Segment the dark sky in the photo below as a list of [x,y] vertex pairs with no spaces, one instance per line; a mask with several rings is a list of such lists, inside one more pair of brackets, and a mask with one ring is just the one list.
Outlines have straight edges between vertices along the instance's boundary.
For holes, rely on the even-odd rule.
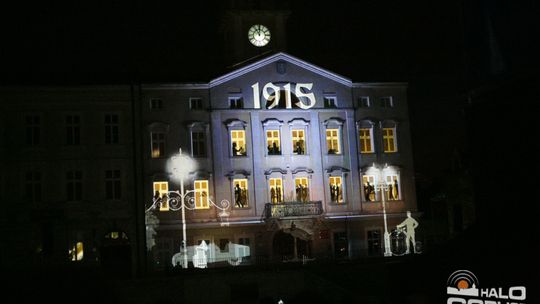
[[[174,4],[156,1],[134,1],[128,4],[123,1],[88,2],[72,3],[56,2],[32,4],[22,3],[5,11],[3,58],[5,70],[2,81],[13,83],[64,83],[68,82],[95,83],[128,82],[132,80],[155,81],[206,81],[219,75],[223,63],[218,61],[222,42],[218,33],[220,14],[227,5],[220,2],[197,1],[194,5],[179,1]],[[397,1],[338,1],[331,4],[312,1],[291,1],[288,5],[291,13],[287,27],[289,53],[359,81],[406,81],[424,74],[455,74],[460,64],[460,49],[462,41],[458,17],[459,9],[457,5],[438,2],[437,7],[429,2],[414,4]]]
[[[442,174],[455,150],[466,150],[463,110],[465,106],[467,89],[480,83],[490,75],[490,64],[493,58],[503,63],[503,69],[512,73],[536,66],[529,60],[538,54],[533,37],[538,37],[537,6],[533,0],[517,3],[508,0],[480,1],[398,1],[382,0],[352,1],[336,0],[330,1],[276,1],[291,11],[287,26],[288,53],[358,81],[409,81],[409,100],[416,158],[423,160],[416,165],[417,171],[429,175]],[[207,81],[222,74],[226,65],[221,59],[222,41],[218,31],[222,12],[233,1],[178,1],[174,2],[148,1],[110,1],[95,1],[19,3],[2,9],[1,83],[6,84],[105,84],[139,82],[184,82]],[[501,54],[492,58],[487,50],[493,45],[498,46]],[[493,27],[493,36],[486,32],[487,19]]]

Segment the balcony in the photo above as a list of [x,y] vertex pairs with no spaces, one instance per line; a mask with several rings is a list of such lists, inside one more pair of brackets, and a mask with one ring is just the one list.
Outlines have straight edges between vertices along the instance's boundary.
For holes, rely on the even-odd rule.
[[265,205],[264,216],[265,219],[272,218],[279,218],[299,216],[312,216],[321,215],[323,212],[322,205],[322,201],[311,201],[309,202],[286,202],[274,204],[268,203]]

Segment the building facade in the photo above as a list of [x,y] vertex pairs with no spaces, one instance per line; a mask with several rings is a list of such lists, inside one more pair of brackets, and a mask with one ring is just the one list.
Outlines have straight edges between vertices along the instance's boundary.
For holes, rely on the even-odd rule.
[[[4,87],[1,91],[1,200],[10,204],[1,218],[3,231],[1,265],[52,264],[75,262],[105,266],[114,271],[159,270],[172,267],[171,258],[180,250],[183,234],[181,213],[170,206],[170,191],[179,190],[181,185],[171,172],[170,160],[180,150],[197,164],[184,181],[185,190],[190,191],[189,210],[185,210],[187,245],[192,246],[205,242],[217,249],[209,253],[209,262],[219,262],[217,255],[227,256],[232,243],[249,247],[249,256],[231,262],[245,264],[310,259],[347,259],[382,255],[384,226],[382,211],[385,200],[389,231],[406,218],[406,211],[417,212],[407,100],[407,83],[356,83],[344,77],[284,53],[276,53],[206,83],[63,87]],[[231,202],[225,213],[211,203]]]
[[[279,53],[244,66],[208,83],[168,85],[143,85],[141,91],[143,128],[147,131],[143,138],[144,154],[144,183],[146,207],[157,199],[163,203],[149,212],[155,217],[147,221],[149,260],[152,268],[171,267],[171,257],[180,250],[182,238],[182,221],[179,212],[168,210],[166,192],[180,189],[180,184],[167,169],[167,160],[180,149],[195,160],[196,168],[184,182],[185,189],[193,191],[193,210],[187,211],[187,246],[195,246],[204,241],[215,246],[216,252],[209,250],[209,260],[217,262],[219,253],[229,254],[228,243],[249,245],[250,257],[246,263],[303,259],[353,258],[381,254],[384,225],[381,202],[384,194],[389,227],[394,227],[404,219],[406,210],[416,211],[416,203],[405,83],[358,83],[284,53]],[[228,216],[224,217],[212,204],[225,199],[231,203]],[[376,191],[382,181],[387,185],[386,190]]]

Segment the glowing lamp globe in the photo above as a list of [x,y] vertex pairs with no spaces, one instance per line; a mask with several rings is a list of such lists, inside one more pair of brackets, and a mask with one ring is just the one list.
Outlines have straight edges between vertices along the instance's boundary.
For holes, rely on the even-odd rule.
[[171,173],[175,178],[180,179],[184,179],[188,178],[190,172],[195,171],[197,167],[195,161],[187,155],[184,154],[183,155],[181,149],[179,153],[171,157],[167,164],[167,171]]

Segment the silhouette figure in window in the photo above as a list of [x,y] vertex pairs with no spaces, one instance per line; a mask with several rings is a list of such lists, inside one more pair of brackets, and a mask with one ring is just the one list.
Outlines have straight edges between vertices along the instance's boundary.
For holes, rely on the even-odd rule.
[[236,206],[243,208],[244,206],[242,199],[242,191],[238,183],[237,183],[235,187],[234,194],[235,192],[235,198]]
[[239,155],[239,149],[237,149],[237,144],[235,141],[232,145],[232,152],[234,156]]
[[304,154],[303,141],[302,142],[301,140],[296,142],[295,151],[296,154],[302,155]]

